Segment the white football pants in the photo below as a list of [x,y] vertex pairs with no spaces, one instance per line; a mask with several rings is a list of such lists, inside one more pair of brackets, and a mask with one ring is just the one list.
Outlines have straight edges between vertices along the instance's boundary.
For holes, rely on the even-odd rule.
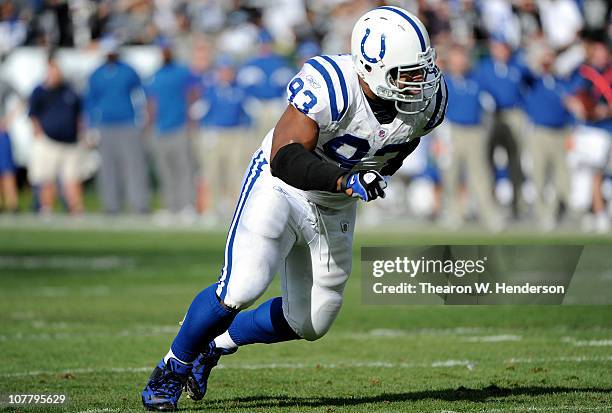
[[352,202],[337,209],[319,206],[308,200],[299,192],[272,175],[263,153],[260,149],[255,153],[246,172],[237,206],[230,227],[225,250],[225,261],[216,292],[227,306],[238,309],[246,308],[255,302],[265,291],[272,281],[275,274],[280,272],[284,314],[289,324],[297,334],[307,340],[316,340],[327,332],[340,310],[344,288],[351,270],[352,258],[352,241],[355,221],[356,203]]

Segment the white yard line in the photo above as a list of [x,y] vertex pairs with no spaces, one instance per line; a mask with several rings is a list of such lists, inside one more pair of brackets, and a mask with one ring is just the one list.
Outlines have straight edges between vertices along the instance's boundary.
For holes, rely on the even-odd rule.
[[504,335],[478,336],[474,336],[466,337],[463,340],[467,342],[494,343],[503,342],[514,342],[523,340],[521,336],[515,335],[506,334]]
[[13,377],[21,377],[45,375],[54,375],[77,374],[107,373],[118,373],[116,374],[130,373],[145,372],[153,369],[150,367],[140,367],[136,368],[83,368],[69,369],[60,371],[42,370],[38,370],[23,372],[1,374],[0,377],[6,378]]
[[[390,329],[377,329],[360,333],[335,333],[336,337],[360,340],[368,338],[387,339],[393,339],[399,337],[448,336],[470,334],[464,341],[477,342],[490,342],[517,341],[522,340],[520,336],[506,334],[483,336],[473,336],[486,331],[475,327],[458,327],[460,328],[437,329],[396,330]],[[23,340],[32,340],[36,341],[47,340],[74,339],[96,337],[144,337],[168,334],[176,334],[179,328],[178,324],[160,326],[140,327],[114,332],[78,332],[72,333],[64,331],[57,332],[0,334],[0,341]],[[57,327],[50,322],[47,326],[43,320],[31,320],[32,326],[38,328]],[[66,330],[70,325],[66,323],[57,329]]]
[[540,358],[512,358],[507,360],[506,363],[517,364],[539,363],[552,362],[573,362],[577,363],[586,362],[607,362],[612,361],[612,354],[607,356],[592,357],[582,356],[562,357]]
[[[312,369],[365,368],[446,368],[462,367],[472,368],[480,362],[465,360],[452,360],[442,360],[425,363],[399,363],[378,361],[339,363],[283,363],[218,365],[217,368],[236,370],[294,369]],[[69,369],[60,371],[42,370],[0,374],[0,378],[20,377],[46,375],[79,374],[106,373],[116,374],[150,372],[152,366],[146,367],[110,368],[85,368]],[[534,358],[514,358],[504,361],[503,364],[512,363],[512,364],[558,362],[576,363],[587,362],[612,362],[612,355],[599,357],[580,357]]]
[[[12,334],[0,334],[0,342],[23,340],[24,341],[43,341],[66,340],[72,340],[82,338],[89,338],[102,337],[106,338],[113,337],[146,337],[171,334],[176,334],[181,326],[177,325],[167,325],[138,327],[131,329],[112,332],[90,332],[92,333],[58,332],[22,333],[20,332]],[[37,328],[45,328],[51,326],[56,329],[65,329],[77,326],[82,326],[82,324],[71,324],[67,323],[61,324],[46,323],[41,320],[34,320],[30,322],[32,327]]]
[[594,407],[574,406],[557,406],[555,407],[516,407],[502,408],[488,409],[477,411],[480,413],[497,413],[512,412],[516,411],[521,412],[530,412],[567,411],[575,412],[580,411],[597,411],[610,410],[609,406]]
[[388,337],[390,338],[406,336],[427,335],[437,336],[442,335],[454,335],[477,334],[488,330],[478,327],[457,327],[455,328],[428,328],[408,330],[396,329],[375,329],[361,333],[353,333],[343,334],[344,336],[357,338],[361,338],[366,336],[371,337]]
[[612,339],[600,339],[582,340],[578,340],[572,337],[562,337],[561,342],[570,344],[579,347],[595,347],[612,346]]
[[38,255],[26,256],[0,255],[0,269],[26,269],[30,270],[37,269],[76,269],[99,270],[109,270],[121,268],[132,268],[136,266],[136,260],[130,257],[110,255],[76,256],[60,255],[54,255],[42,256]]
[[[123,330],[111,332],[71,332],[66,330],[77,327],[84,327],[82,323],[49,322],[34,319],[28,320],[31,327],[37,330],[51,329],[59,331],[48,331],[21,333],[23,332],[0,334],[0,342],[15,341],[34,341],[73,340],[83,338],[108,337],[146,337],[162,335],[173,335],[177,333],[180,325],[138,326]],[[404,337],[435,337],[439,336],[452,337],[459,341],[474,343],[486,343],[490,344],[521,341],[525,338],[519,335],[509,334],[473,335],[476,333],[495,332],[491,330],[465,327],[450,329],[428,329],[406,330],[377,329],[369,331],[353,333],[335,333],[334,336],[338,338],[356,340],[371,339],[386,340]],[[562,337],[561,342],[580,347],[597,347],[612,346],[612,339],[601,339],[577,340],[571,337]],[[94,296],[94,287],[89,292]],[[102,295],[100,290],[97,294]]]
[[596,347],[605,346],[612,346],[612,339],[606,339],[602,340],[589,340],[577,341],[573,343],[576,346],[582,347],[585,346],[592,346]]

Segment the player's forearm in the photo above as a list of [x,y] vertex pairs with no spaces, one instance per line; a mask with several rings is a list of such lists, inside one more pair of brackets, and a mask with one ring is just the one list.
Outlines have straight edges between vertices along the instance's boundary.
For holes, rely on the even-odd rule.
[[348,173],[348,171],[335,165],[325,162],[309,151],[300,143],[291,143],[280,148],[274,156],[271,162],[271,171],[273,176],[277,177],[293,187],[304,190],[318,190],[332,192],[339,192],[341,187],[342,177]]

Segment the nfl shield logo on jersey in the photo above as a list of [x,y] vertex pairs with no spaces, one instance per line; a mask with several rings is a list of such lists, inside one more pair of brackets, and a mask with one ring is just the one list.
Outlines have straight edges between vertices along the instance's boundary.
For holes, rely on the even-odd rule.
[[346,221],[341,221],[340,223],[341,231],[344,233],[348,232],[349,228],[350,227],[348,222]]

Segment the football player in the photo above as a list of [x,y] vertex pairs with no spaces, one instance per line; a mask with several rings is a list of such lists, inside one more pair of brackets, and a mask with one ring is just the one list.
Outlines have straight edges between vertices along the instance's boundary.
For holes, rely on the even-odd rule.
[[[435,61],[435,54],[424,26],[415,16],[400,8],[383,6],[370,11],[360,18],[352,31],[352,55],[318,56],[310,59],[288,85],[288,106],[275,127],[264,139],[260,150],[255,153],[244,176],[241,192],[227,238],[224,265],[218,282],[201,291],[192,302],[168,353],[155,368],[142,394],[144,407],[153,410],[174,410],[184,388],[195,401],[204,397],[210,372],[221,356],[235,352],[239,346],[257,343],[274,343],[297,339],[318,340],[329,330],[341,307],[344,287],[351,271],[353,235],[357,200],[368,202],[383,196],[388,178],[398,170],[403,160],[418,146],[420,138],[442,122],[446,108],[446,87]],[[282,296],[271,299],[252,310],[242,312],[263,294],[278,271],[281,278]]]

